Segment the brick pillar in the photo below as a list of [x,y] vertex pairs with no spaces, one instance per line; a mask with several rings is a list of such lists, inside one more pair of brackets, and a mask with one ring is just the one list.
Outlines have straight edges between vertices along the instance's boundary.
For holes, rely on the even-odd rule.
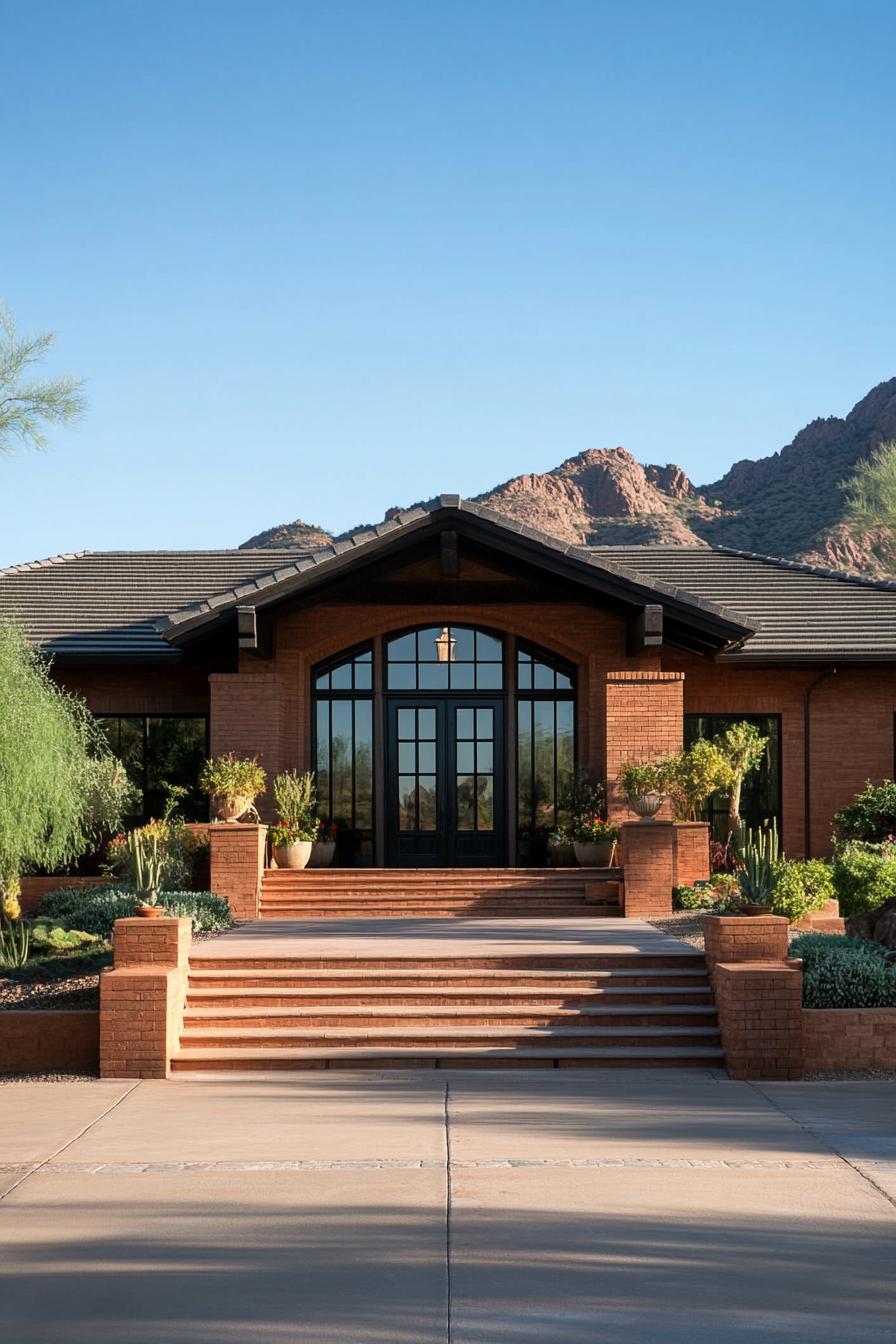
[[734,963],[720,962],[715,969],[715,995],[721,1036],[729,1075],[737,1079],[800,1079],[803,1074],[802,1003],[802,974],[799,968],[782,962],[747,961]]
[[267,826],[236,823],[222,823],[209,825],[211,891],[229,901],[235,920],[254,919],[258,917],[262,878],[264,869]]
[[279,682],[277,676],[267,672],[242,672],[238,673],[214,673],[209,676],[210,696],[210,714],[209,731],[211,756],[233,752],[237,757],[257,759],[268,773],[268,791],[255,801],[262,817],[273,818],[273,802],[270,792],[270,779],[281,767],[281,755],[279,701]]
[[113,933],[114,969],[103,972],[100,978],[100,1075],[105,1078],[167,1078],[171,1056],[177,1048],[182,1024],[191,936],[190,919],[161,917],[154,920],[139,918],[116,920]]
[[621,861],[623,869],[624,915],[631,918],[648,918],[672,913],[674,823],[663,821],[623,822],[621,830]]
[[714,979],[718,963],[730,963],[766,961],[782,963],[786,961],[788,954],[788,919],[778,916],[723,916],[709,915],[704,917],[705,955],[710,976]]
[[[633,814],[615,788],[620,766],[628,760],[652,761],[681,750],[683,743],[683,673],[633,670],[607,673],[606,692],[606,771],[608,810],[611,818],[622,821]],[[669,808],[667,803],[661,815],[666,816]]]
[[697,881],[707,880],[710,876],[709,835],[709,824],[702,822],[676,822],[674,827],[673,882],[674,887],[693,885]]

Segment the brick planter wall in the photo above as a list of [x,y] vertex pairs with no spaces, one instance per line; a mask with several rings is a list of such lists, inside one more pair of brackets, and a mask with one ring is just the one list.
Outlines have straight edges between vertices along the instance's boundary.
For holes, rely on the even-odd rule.
[[709,823],[701,822],[675,822],[674,827],[673,872],[673,887],[690,886],[696,882],[708,880],[710,876]]
[[621,828],[621,861],[624,871],[624,915],[630,918],[647,918],[671,913],[674,857],[674,827],[671,822],[654,821],[650,822],[624,822]]
[[6,1075],[22,1073],[62,1072],[97,1073],[99,1058],[99,1013],[95,1010],[71,1010],[21,1011],[0,1011],[0,1074]]
[[801,1010],[805,1070],[810,1071],[841,1070],[858,1070],[870,1068],[896,1069],[896,1008],[867,1009],[805,1009]]
[[264,868],[267,826],[238,823],[222,823],[209,826],[211,890],[228,901],[236,920],[255,919],[258,915],[262,880]]
[[26,876],[21,878],[21,907],[24,914],[29,915],[35,912],[42,899],[47,893],[65,888],[84,888],[100,885],[109,885],[111,879],[100,876],[90,876],[86,877],[59,875],[57,876]]
[[102,1077],[167,1078],[171,1055],[177,1047],[182,1023],[192,925],[189,919],[163,917],[151,920],[140,917],[115,921],[113,939],[115,966],[100,976],[100,1072]]

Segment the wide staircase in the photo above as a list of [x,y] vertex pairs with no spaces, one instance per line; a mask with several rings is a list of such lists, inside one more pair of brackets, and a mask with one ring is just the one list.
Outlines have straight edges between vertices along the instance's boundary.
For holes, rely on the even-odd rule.
[[421,918],[469,917],[486,918],[616,916],[621,915],[622,869],[613,869],[343,869],[306,869],[301,871],[271,868],[263,874],[260,913],[264,919]]
[[204,954],[199,943],[190,959],[188,995],[180,1047],[171,1061],[174,1074],[319,1069],[589,1067],[703,1067],[723,1064],[715,1008],[702,955],[695,952],[598,951],[559,956],[546,949],[536,955],[442,956],[438,955],[326,956],[278,955],[253,955],[250,947],[235,956]]

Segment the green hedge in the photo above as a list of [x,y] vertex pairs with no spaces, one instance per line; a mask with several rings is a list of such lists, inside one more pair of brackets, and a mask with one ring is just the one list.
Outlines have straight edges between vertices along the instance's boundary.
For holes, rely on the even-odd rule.
[[790,951],[792,956],[801,957],[804,963],[803,1002],[807,1008],[861,1008],[896,1007],[896,968],[886,961],[887,948],[881,944],[837,935],[806,934],[792,941]]
[[787,917],[791,924],[798,923],[807,913],[821,908],[835,893],[831,867],[823,860],[794,861],[782,859],[772,864],[772,883],[771,902],[774,915]]
[[891,846],[852,842],[841,847],[836,854],[832,867],[832,877],[842,916],[847,919],[876,909],[891,897],[896,896],[896,853]]
[[[39,907],[38,917],[64,921],[83,931],[109,937],[116,919],[134,916],[138,901],[135,893],[117,887],[97,887],[86,888],[63,888],[45,895]],[[194,932],[218,930],[230,927],[233,922],[230,907],[224,899],[209,892],[179,892],[164,892],[159,900],[168,914],[191,918]]]

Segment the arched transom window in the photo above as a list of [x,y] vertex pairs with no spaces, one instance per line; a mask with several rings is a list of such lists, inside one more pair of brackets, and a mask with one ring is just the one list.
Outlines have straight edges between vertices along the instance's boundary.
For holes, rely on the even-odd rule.
[[439,691],[499,691],[503,689],[503,644],[500,638],[472,627],[446,625],[418,629],[387,639],[386,646],[387,688],[391,691]]

